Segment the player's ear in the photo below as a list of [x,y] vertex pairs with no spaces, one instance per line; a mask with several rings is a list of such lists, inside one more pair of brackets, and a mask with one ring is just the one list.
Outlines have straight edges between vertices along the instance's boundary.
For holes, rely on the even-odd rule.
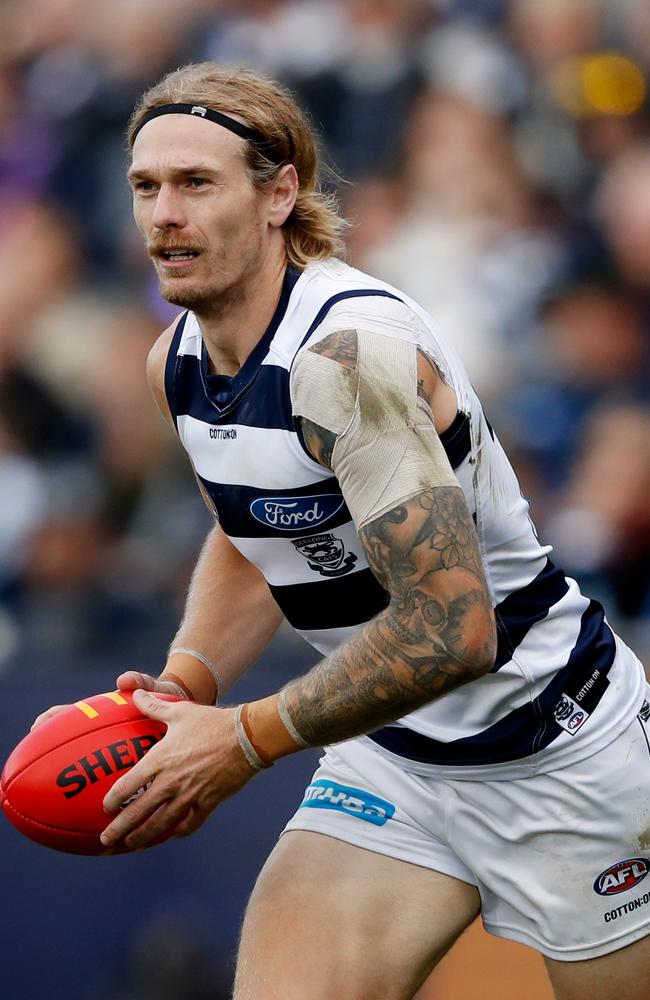
[[295,204],[299,187],[299,182],[296,170],[292,163],[282,167],[274,184],[269,212],[269,224],[274,227],[280,227],[286,222]]

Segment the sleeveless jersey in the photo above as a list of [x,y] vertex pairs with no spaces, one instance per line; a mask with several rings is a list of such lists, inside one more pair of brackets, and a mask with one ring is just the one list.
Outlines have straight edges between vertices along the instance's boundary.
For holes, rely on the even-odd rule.
[[179,435],[223,529],[237,549],[262,572],[278,605],[293,628],[320,652],[328,654],[388,605],[389,597],[371,572],[336,478],[307,453],[291,411],[290,372],[297,353],[337,329],[360,329],[409,340],[427,354],[456,394],[459,412],[440,437],[473,517],[498,629],[497,659],[490,672],[363,738],[411,771],[459,777],[519,777],[560,766],[598,751],[627,726],[642,705],[646,681],[640,662],[608,626],[601,605],[583,596],[575,583],[550,561],[551,547],[540,544],[513,471],[456,354],[430,318],[417,304],[394,288],[335,259],[310,265],[301,273],[289,268],[272,322],[236,377],[209,375],[207,354],[196,317],[187,312],[177,324],[165,366],[165,392]]

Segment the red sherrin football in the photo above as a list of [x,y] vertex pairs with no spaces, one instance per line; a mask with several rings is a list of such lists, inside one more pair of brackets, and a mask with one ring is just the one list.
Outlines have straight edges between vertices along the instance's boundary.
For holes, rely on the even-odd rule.
[[[99,855],[105,850],[98,837],[110,821],[102,806],[103,798],[120,775],[134,765],[166,732],[166,724],[143,716],[135,706],[130,692],[110,692],[90,697],[64,708],[28,734],[13,751],[5,764],[0,783],[0,800],[4,814],[21,833],[40,844],[65,852],[87,855]],[[156,695],[170,701],[179,700],[171,695]]]

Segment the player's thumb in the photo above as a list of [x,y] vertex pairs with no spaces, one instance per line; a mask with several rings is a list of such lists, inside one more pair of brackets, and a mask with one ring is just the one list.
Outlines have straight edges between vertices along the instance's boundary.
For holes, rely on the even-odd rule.
[[151,718],[167,721],[173,713],[174,703],[161,698],[143,689],[136,689],[133,693],[132,697],[134,705],[145,715]]

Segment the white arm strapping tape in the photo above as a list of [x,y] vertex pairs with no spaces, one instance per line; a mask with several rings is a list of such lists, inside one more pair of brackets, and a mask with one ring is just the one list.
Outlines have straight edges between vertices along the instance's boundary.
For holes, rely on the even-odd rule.
[[426,406],[417,394],[417,346],[406,340],[357,330],[358,354],[356,372],[309,349],[298,355],[292,374],[291,391],[294,414],[305,418],[338,435],[332,454],[332,465],[355,523],[358,529],[409,498],[431,487],[452,486],[460,488]]

